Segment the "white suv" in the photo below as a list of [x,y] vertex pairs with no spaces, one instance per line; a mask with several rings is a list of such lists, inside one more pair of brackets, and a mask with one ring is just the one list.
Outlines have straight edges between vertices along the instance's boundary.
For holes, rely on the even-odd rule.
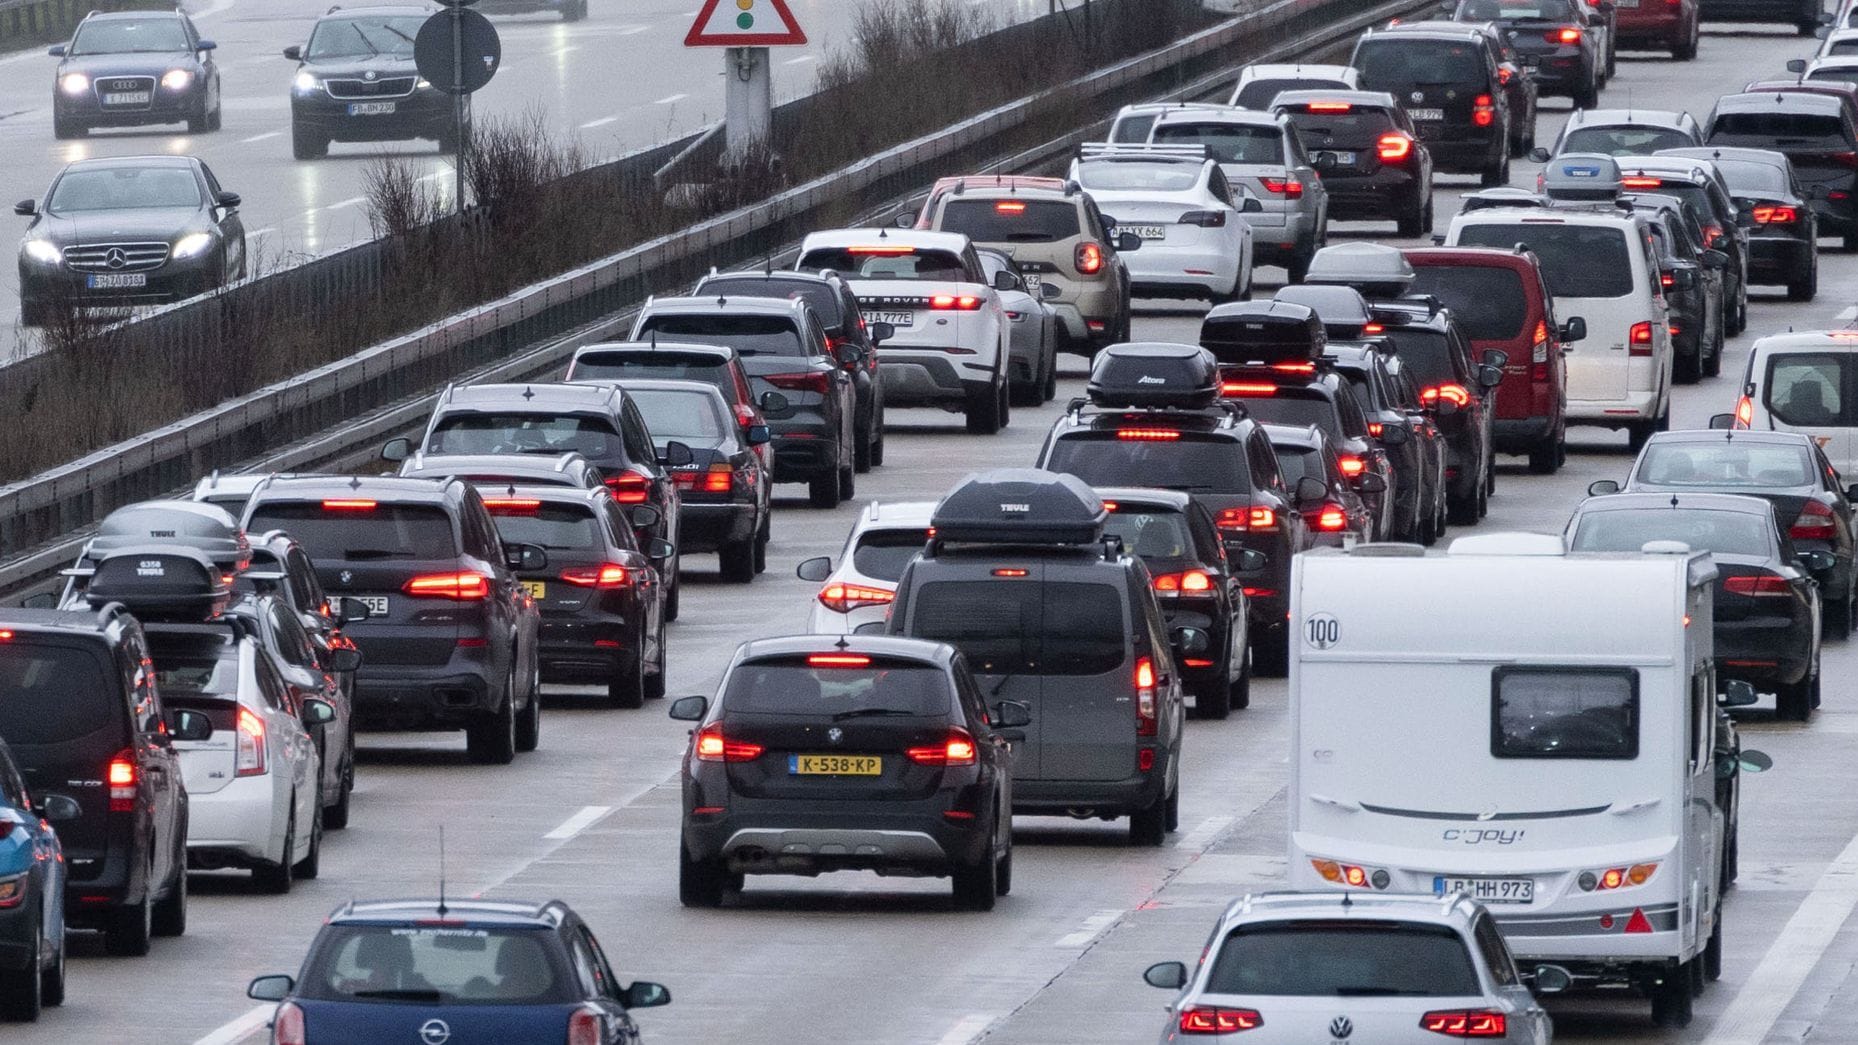
[[866,325],[888,324],[892,332],[879,351],[879,372],[887,406],[936,406],[963,411],[970,433],[992,435],[1008,423],[1007,363],[1010,347],[1010,326],[995,287],[989,281],[967,235],[937,231],[864,228],[813,233],[803,240],[796,269],[836,271],[857,295]]
[[1811,436],[1820,446],[1830,464],[1849,482],[1858,475],[1858,329],[1769,335],[1757,341],[1749,354],[1742,387],[1732,423],[1735,428],[1800,432]]
[[812,611],[809,632],[827,634],[850,634],[867,625],[883,626],[905,565],[925,546],[936,501],[868,503],[855,522],[835,571],[830,558],[822,556],[800,562],[795,573],[803,580],[823,582]]

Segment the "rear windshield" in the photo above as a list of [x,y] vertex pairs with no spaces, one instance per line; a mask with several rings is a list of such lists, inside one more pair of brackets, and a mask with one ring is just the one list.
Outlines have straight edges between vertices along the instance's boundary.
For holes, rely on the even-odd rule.
[[597,548],[605,549],[608,544],[602,531],[602,522],[587,504],[543,503],[539,505],[524,504],[520,497],[507,499],[519,503],[503,504],[494,495],[486,498],[486,504],[501,540],[506,543],[534,544],[550,551]]
[[1679,540],[1694,550],[1705,550],[1713,553],[1752,556],[1771,556],[1775,552],[1768,521],[1757,515],[1731,511],[1657,508],[1640,510],[1604,510],[1584,513],[1579,519],[1571,543],[1572,550],[1599,552],[1638,552],[1649,541]]
[[814,666],[804,657],[748,662],[732,670],[721,702],[725,712],[820,717],[835,717],[850,712],[887,712],[921,716],[946,716],[952,708],[952,686],[946,671],[915,661],[867,657],[853,654],[825,654],[864,663],[845,666]]
[[600,380],[659,379],[702,381],[723,389],[726,396],[733,388],[733,381],[726,365],[720,362],[680,359],[674,354],[640,354],[634,355],[613,354],[584,357],[574,363],[570,377],[576,381]]
[[1242,397],[1249,415],[1260,422],[1304,428],[1315,425],[1334,441],[1344,439],[1338,412],[1334,404],[1325,398],[1314,395],[1287,394],[1281,390],[1275,395],[1264,397]]
[[1152,127],[1159,117],[1157,113],[1145,114],[1133,114],[1123,118],[1115,125],[1110,141],[1117,143],[1147,143]]
[[1763,400],[1778,421],[1796,427],[1858,427],[1858,407],[1846,393],[1854,387],[1855,360],[1851,355],[1842,353],[1777,353],[1770,357]]
[[1710,144],[1759,147],[1771,146],[1783,152],[1822,149],[1846,150],[1850,143],[1842,121],[1835,115],[1823,114],[1753,111],[1720,114],[1713,123],[1709,139]]
[[1847,67],[1818,68],[1807,74],[1806,80],[1810,82],[1833,82],[1858,83],[1858,68]]
[[[1674,179],[1661,179],[1654,175],[1648,175],[1644,184],[1636,185],[1632,184],[1633,179],[1629,176],[1627,188],[1679,199],[1690,204],[1696,215],[1706,220],[1715,213],[1709,194],[1703,186]],[[1679,217],[1673,221],[1689,225],[1687,218]],[[1656,185],[1646,184],[1652,181],[1658,181]]]
[[1352,63],[1360,72],[1361,89],[1379,91],[1423,85],[1484,85],[1489,76],[1481,50],[1472,43],[1462,41],[1382,38],[1363,42],[1356,52]]
[[1239,90],[1234,104],[1242,108],[1263,110],[1269,108],[1274,99],[1281,93],[1299,90],[1347,90],[1351,87],[1342,81],[1325,78],[1315,79],[1274,78],[1252,80]]
[[1209,157],[1222,163],[1269,165],[1283,165],[1285,161],[1282,132],[1271,126],[1247,126],[1217,123],[1186,124],[1171,123],[1155,128],[1151,139],[1154,143],[1175,145],[1182,144],[1202,145],[1207,147]]
[[1388,335],[1394,346],[1395,352],[1405,363],[1413,380],[1424,388],[1462,381],[1450,341],[1444,333],[1420,327],[1390,328]]
[[1143,559],[1182,559],[1195,557],[1194,547],[1185,516],[1180,512],[1162,509],[1137,507],[1119,508],[1108,516],[1105,527],[1105,534],[1119,537],[1130,552]]
[[1510,340],[1520,336],[1529,313],[1529,305],[1521,277],[1515,270],[1507,267],[1472,265],[1415,265],[1416,278],[1409,291],[1413,295],[1434,295],[1448,308],[1471,340]]
[[1228,935],[1219,948],[1205,991],[1218,994],[1314,997],[1401,995],[1430,996],[1480,995],[1483,991],[1464,940],[1448,926],[1350,921],[1266,923],[1243,926]]
[[1596,153],[1615,156],[1648,155],[1660,149],[1688,147],[1697,143],[1687,135],[1669,128],[1640,125],[1626,126],[1581,128],[1570,132],[1559,147],[1560,153]]
[[1380,135],[1395,128],[1394,120],[1385,109],[1352,106],[1346,111],[1310,111],[1306,104],[1285,109],[1306,148],[1327,150],[1339,147],[1369,148],[1373,146]]
[[849,278],[937,282],[961,282],[967,280],[967,271],[960,256],[950,251],[903,248],[850,248],[818,248],[805,255],[798,267],[809,269],[831,269]]
[[115,694],[106,673],[107,663],[91,652],[74,646],[40,642],[17,634],[10,642],[0,643],[0,737],[15,747],[64,743],[103,733],[110,744],[119,743],[127,726],[122,698]]
[[1313,478],[1327,485],[1329,481],[1320,453],[1313,449],[1299,446],[1275,445],[1274,449],[1282,478],[1287,487],[1294,488],[1300,479],[1307,476]]
[[191,631],[181,634],[165,634],[158,630],[149,630],[147,638],[158,689],[163,695],[236,695],[238,691],[238,647],[233,643],[229,631],[205,636]]
[[409,1002],[439,1005],[473,1005],[558,1004],[578,1000],[582,995],[547,932],[541,930],[447,926],[330,925],[319,936],[297,991],[308,999],[406,1006]]
[[1499,758],[1631,760],[1638,754],[1638,701],[1636,673],[1630,669],[1572,668],[1497,668],[1493,676],[1492,755]]
[[1556,298],[1616,298],[1632,294],[1634,287],[1629,244],[1625,231],[1621,228],[1553,223],[1478,223],[1464,226],[1457,236],[1456,245],[1510,248],[1520,241],[1536,254],[1548,289]]
[[669,440],[679,440],[695,443],[712,444],[722,439],[734,426],[733,419],[724,414],[710,392],[706,390],[636,389],[628,391],[640,411],[654,440],[661,444]]
[[444,415],[426,441],[425,451],[430,454],[558,454],[576,451],[594,460],[624,454],[621,439],[607,418],[579,414],[533,413],[487,413],[465,412]]
[[1570,0],[1465,0],[1458,9],[1458,19],[1464,21],[1521,21],[1532,20],[1562,22],[1578,21]]
[[1072,200],[966,199],[954,198],[945,203],[938,226],[940,230],[964,233],[976,242],[1023,243],[1045,243],[1071,239],[1080,235],[1079,205]]
[[1197,438],[1185,432],[1177,439],[1144,439],[1122,438],[1114,431],[1083,431],[1066,434],[1054,442],[1044,467],[1051,471],[1074,474],[1092,486],[1141,486],[1210,493],[1249,493],[1250,485],[1242,448],[1235,440]]
[[904,568],[923,548],[929,536],[926,529],[905,530],[870,530],[860,535],[852,553],[853,568],[859,573],[865,576],[893,583],[901,578]]
[[1148,163],[1128,161],[1108,161],[1080,164],[1077,171],[1080,182],[1085,189],[1099,191],[1132,191],[1149,190],[1165,192],[1185,191],[1194,188],[1200,181],[1202,165],[1182,163]]
[[[783,316],[737,315],[655,315],[647,318],[635,334],[635,340],[647,338],[652,332],[665,339],[731,347],[741,356],[804,356],[808,352],[792,319]],[[630,376],[644,376],[634,371]]]
[[1724,159],[1713,160],[1715,166],[1731,190],[1781,194],[1790,192],[1792,187],[1784,169],[1765,163]]
[[1692,486],[1702,489],[1735,488],[1786,488],[1814,483],[1813,463],[1804,447],[1725,440],[1715,444],[1663,442],[1647,446],[1634,474],[1635,481],[1663,486]]
[[843,299],[836,285],[810,280],[784,280],[777,277],[744,277],[735,279],[714,279],[704,281],[701,294],[705,296],[713,294],[735,296],[778,298],[803,301],[817,312],[822,323],[830,328],[837,328],[843,319]]
[[368,509],[324,508],[320,502],[274,503],[259,504],[247,528],[252,533],[282,528],[296,538],[313,560],[345,560],[436,559],[457,557],[458,552],[451,519],[441,507],[429,505],[380,504]]
[[1000,579],[981,581],[940,581],[921,585],[909,613],[911,636],[946,642],[962,650],[975,674],[1099,675],[1123,665],[1126,639],[1120,589],[1103,584]]

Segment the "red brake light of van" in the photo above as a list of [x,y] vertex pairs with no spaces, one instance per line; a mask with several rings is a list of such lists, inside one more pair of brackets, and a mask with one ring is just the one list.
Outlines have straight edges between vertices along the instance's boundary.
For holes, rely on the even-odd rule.
[[1270,382],[1221,382],[1221,393],[1222,397],[1273,396],[1277,390],[1277,384]]
[[1461,385],[1454,383],[1448,383],[1436,386],[1429,386],[1421,391],[1421,401],[1427,405],[1436,405],[1441,399],[1451,401],[1462,409],[1469,406],[1471,399],[1469,392]]
[[370,511],[376,509],[378,503],[372,499],[348,498],[346,499],[325,499],[320,503],[324,511]]
[[1023,214],[1028,206],[1022,201],[996,201],[994,208],[997,213],[1008,214]]
[[1755,222],[1760,225],[1781,224],[1792,224],[1798,220],[1798,212],[1793,206],[1767,205],[1761,205],[1752,208],[1752,216]]
[[1494,125],[1495,115],[1495,110],[1492,96],[1488,94],[1481,94],[1474,97],[1473,122],[1478,127],[1488,127]]
[[474,571],[461,571],[450,573],[417,575],[405,583],[402,590],[408,595],[417,597],[446,598],[461,601],[472,601],[486,599],[489,593],[489,577]]
[[1530,375],[1532,382],[1541,382],[1549,379],[1549,334],[1545,320],[1538,320],[1534,333],[1531,360],[1531,371]]
[[980,297],[972,295],[958,295],[938,294],[930,297],[930,307],[935,310],[950,310],[975,311],[981,309],[982,301]]
[[1281,195],[1289,199],[1298,199],[1303,195],[1304,187],[1300,180],[1293,178],[1279,179],[1267,177],[1261,179],[1261,183],[1265,190],[1274,195]]
[[1117,429],[1117,436],[1119,440],[1130,441],[1174,441],[1179,439],[1181,434],[1178,430],[1143,428]]
[[1360,476],[1366,471],[1367,461],[1359,455],[1351,454],[1338,455],[1338,462],[1340,470],[1345,477],[1352,479]]
[[1565,26],[1545,32],[1545,42],[1568,45],[1577,44],[1581,41],[1583,33],[1582,28],[1575,26]]
[[1137,736],[1156,736],[1158,729],[1157,675],[1151,658],[1144,656],[1137,659],[1133,680],[1136,691]]
[[603,590],[621,589],[630,586],[631,577],[626,567],[618,564],[604,564],[597,566],[567,568],[561,572],[560,579],[566,583]]
[[1338,533],[1344,531],[1348,524],[1348,518],[1344,509],[1338,505],[1331,503],[1324,505],[1312,525],[1316,531],[1328,533]]
[[1649,322],[1640,322],[1632,325],[1628,335],[1629,356],[1638,357],[1650,357],[1653,353],[1653,325]]
[[870,665],[871,657],[860,654],[832,653],[817,653],[808,655],[807,662],[810,667],[845,668],[864,668]]
[[[1380,136],[1377,140],[1377,154],[1382,161],[1402,161],[1408,158],[1413,149],[1413,139],[1404,133],[1388,133]],[[1487,100],[1489,96],[1479,96]]]
[[1651,176],[1638,175],[1621,177],[1621,187],[1635,189],[1647,189],[1663,187],[1663,179]]
[[817,597],[822,604],[835,612],[846,613],[861,607],[888,604],[894,600],[894,590],[852,583],[834,582],[823,587]]
[[720,723],[712,723],[700,729],[695,738],[695,755],[698,760],[710,762],[750,762],[759,758],[765,749],[762,745],[731,740],[725,737]]
[[1261,1015],[1255,1010],[1194,1005],[1181,1010],[1178,1019],[1179,1032],[1185,1035],[1224,1035],[1257,1028],[1264,1024]]
[[620,504],[643,504],[649,499],[650,479],[642,474],[628,471],[604,480],[615,501]]
[[1384,425],[1380,422],[1368,422],[1368,432],[1371,437],[1378,438],[1382,436],[1384,429]]
[[1734,415],[1734,428],[1748,430],[1752,423],[1754,409],[1751,397],[1743,394],[1738,400]]
[[906,757],[911,761],[921,765],[938,766],[970,766],[976,764],[977,746],[971,734],[961,728],[951,728],[943,742],[932,746],[912,747],[905,750]]
[[1344,113],[1352,111],[1352,104],[1347,102],[1331,101],[1317,101],[1308,103],[1306,107],[1308,113]]
[[1077,245],[1074,252],[1074,265],[1078,272],[1085,275],[1095,275],[1104,268],[1104,257],[1103,248],[1095,242],[1085,242]]
[[1800,513],[1790,528],[1789,537],[1795,540],[1835,540],[1837,533],[1833,512],[1828,506],[1816,500],[1806,500]]
[[1278,527],[1275,510],[1268,507],[1234,507],[1220,510],[1216,518],[1216,526],[1222,530],[1260,532],[1275,532]]
[[1420,1020],[1421,1029],[1447,1036],[1466,1038],[1501,1038],[1507,1035],[1506,1018],[1503,1013],[1489,1010],[1454,1011],[1429,1011]]
[[109,811],[114,812],[131,812],[135,810],[139,781],[139,771],[130,750],[125,749],[117,754],[107,766],[106,779],[109,789]]
[[1199,593],[1211,590],[1212,586],[1211,576],[1205,571],[1195,569],[1179,573],[1161,574],[1153,577],[1152,586],[1158,594],[1174,595],[1181,593]]

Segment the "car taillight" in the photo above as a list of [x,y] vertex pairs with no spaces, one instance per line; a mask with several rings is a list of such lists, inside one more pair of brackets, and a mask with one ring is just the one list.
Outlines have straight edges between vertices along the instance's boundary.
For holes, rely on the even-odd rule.
[[1274,195],[1281,195],[1289,199],[1298,199],[1303,195],[1304,187],[1301,181],[1295,178],[1278,179],[1267,177],[1261,179],[1261,184],[1266,191]]
[[1531,380],[1537,382],[1549,379],[1549,336],[1545,320],[1538,320],[1534,333],[1531,360]]
[[628,587],[632,581],[628,568],[618,564],[603,564],[598,566],[575,567],[564,569],[559,576],[561,580],[570,584],[602,590],[618,589]]
[[273,1045],[306,1045],[306,1034],[304,1014],[300,1007],[293,1002],[287,1001],[279,1004],[273,1015],[272,1041]]
[[1470,405],[1471,397],[1467,389],[1457,383],[1448,383],[1436,386],[1430,386],[1422,390],[1421,395],[1422,402],[1427,405],[1436,405],[1441,399],[1451,401],[1462,409]]
[[235,734],[235,776],[242,777],[262,775],[267,771],[267,751],[266,728],[264,721],[251,711],[243,708],[238,712]]
[[1273,396],[1279,387],[1273,382],[1252,382],[1226,381],[1221,384],[1221,396],[1228,397]]
[[1078,244],[1074,253],[1074,263],[1078,272],[1085,275],[1095,275],[1104,268],[1104,255],[1102,247],[1093,241]]
[[341,499],[324,499],[321,503],[321,507],[326,511],[371,511],[377,508],[377,502],[371,499],[355,498],[345,498]]
[[1760,225],[1781,224],[1792,224],[1798,220],[1798,213],[1795,207],[1779,205],[1760,205],[1752,208],[1752,215],[1755,222]]
[[1263,1024],[1260,1014],[1255,1010],[1194,1005],[1182,1009],[1179,1015],[1178,1026],[1181,1033],[1187,1035],[1224,1035],[1257,1028]]
[[1388,133],[1380,136],[1377,141],[1377,154],[1382,161],[1402,161],[1408,158],[1413,149],[1413,139],[1403,133]]
[[1545,33],[1545,41],[1553,44],[1578,44],[1582,38],[1582,29],[1575,26],[1566,26],[1551,30]]
[[1116,434],[1119,440],[1132,441],[1174,441],[1180,439],[1181,434],[1178,430],[1168,429],[1131,428],[1127,429],[1118,429]]
[[1275,532],[1278,527],[1275,510],[1268,507],[1235,507],[1220,510],[1216,518],[1216,526],[1221,530],[1260,532]]
[[504,497],[487,497],[483,499],[484,506],[495,516],[511,516],[530,515],[538,513],[542,504],[541,499]]
[[1660,282],[1663,287],[1670,288],[1674,286],[1676,281],[1673,272],[1667,271],[1661,271],[1660,276]]
[[1807,500],[1800,513],[1790,528],[1789,534],[1792,539],[1826,540],[1830,541],[1836,539],[1837,531],[1832,510],[1826,505],[1816,500]]
[[1507,1036],[1506,1019],[1504,1013],[1488,1010],[1453,1010],[1428,1012],[1421,1018],[1420,1025],[1422,1029],[1441,1035],[1470,1038]]
[[1738,400],[1734,415],[1734,426],[1739,429],[1749,429],[1752,424],[1754,410],[1752,400],[1748,395],[1742,395]]
[[711,464],[704,472],[691,471],[674,473],[673,480],[678,487],[704,493],[729,493],[732,489],[734,477],[733,467],[724,461]]
[[139,771],[131,751],[123,750],[116,755],[106,768],[106,778],[109,790],[109,811],[114,812],[133,812],[136,808],[139,780]]
[[1197,210],[1185,212],[1179,219],[1177,223],[1208,228],[1223,228],[1226,223],[1226,212],[1213,210]]
[[1384,431],[1384,425],[1380,422],[1368,422],[1368,432],[1370,436],[1377,439],[1381,437]]
[[1735,576],[1724,579],[1724,587],[1726,591],[1744,596],[1757,597],[1787,597],[1790,593],[1790,585],[1785,578],[1777,576]]
[[1473,109],[1473,121],[1476,126],[1487,127],[1494,125],[1495,111],[1492,95],[1487,94],[1480,94],[1475,97]]
[[768,375],[763,379],[775,387],[791,391],[808,392],[824,396],[829,392],[829,376],[823,372],[812,372]]
[[1351,454],[1338,455],[1339,469],[1345,477],[1352,479],[1361,476],[1366,470],[1367,464],[1366,459],[1359,455]]
[[1144,656],[1137,659],[1133,680],[1136,693],[1137,736],[1156,736],[1158,729],[1158,714],[1157,675],[1151,658]]
[[650,478],[637,472],[628,471],[621,474],[607,478],[605,483],[617,503],[624,505],[646,503],[650,494]]
[[445,598],[463,601],[473,601],[487,598],[489,593],[489,577],[474,571],[460,571],[453,573],[430,574],[413,577],[404,584],[403,590],[406,594],[416,597]]
[[[1858,152],[1845,151],[1827,154],[1826,158],[1832,162],[1848,167],[1858,167]],[[1833,195],[1829,193],[1829,198]]]
[[1635,357],[1650,357],[1653,352],[1653,325],[1649,322],[1640,322],[1632,325],[1629,331],[1628,343],[1629,347],[1629,355]]
[[983,301],[981,297],[973,295],[960,295],[938,294],[930,297],[930,308],[936,310],[950,310],[973,311],[978,310],[982,307]]
[[1499,83],[1503,85],[1507,85],[1512,82],[1513,76],[1511,69],[1507,66],[1503,66],[1498,69],[1498,75]]
[[943,742],[935,745],[907,748],[904,753],[910,761],[923,765],[949,767],[974,765],[977,757],[977,748],[973,736],[961,728],[951,728]]
[[1212,590],[1213,585],[1211,575],[1202,570],[1195,569],[1181,572],[1155,575],[1152,579],[1152,586],[1158,595],[1172,596],[1184,593],[1202,593]]
[[1641,176],[1632,176],[1622,177],[1620,183],[1623,188],[1634,189],[1654,189],[1662,187],[1663,179],[1656,177],[1639,175]]
[[1348,518],[1345,510],[1339,505],[1331,503],[1324,505],[1313,522],[1313,528],[1320,532],[1336,533],[1344,531],[1348,524]]
[[602,1045],[605,1039],[602,1014],[600,1010],[591,1006],[584,1006],[572,1012],[568,1025],[566,1045]]
[[698,760],[710,762],[750,762],[759,758],[764,750],[762,745],[732,740],[725,737],[720,723],[713,723],[704,727],[696,734],[695,753]]
[[855,583],[834,582],[823,587],[817,597],[822,604],[835,612],[847,613],[856,608],[892,603],[895,596],[894,590]]

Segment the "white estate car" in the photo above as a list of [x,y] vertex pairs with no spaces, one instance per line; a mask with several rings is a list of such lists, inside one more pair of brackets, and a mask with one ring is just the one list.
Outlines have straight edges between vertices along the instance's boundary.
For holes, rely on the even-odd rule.
[[801,562],[796,571],[800,579],[823,582],[812,611],[809,632],[827,634],[848,634],[867,624],[883,625],[904,567],[925,545],[936,501],[915,502],[875,502],[865,505],[849,535],[835,570],[830,557],[819,557]]
[[1772,334],[1757,341],[1749,354],[1733,419],[1722,419],[1736,428],[1798,432],[1809,435],[1820,447],[1828,461],[1846,483],[1858,482],[1858,329]]
[[1296,90],[1359,90],[1359,70],[1351,66],[1327,64],[1284,64],[1260,63],[1242,67],[1229,102],[1232,106],[1266,111],[1272,108],[1275,97],[1282,92]]
[[1253,233],[1244,216],[1263,212],[1257,198],[1232,188],[1219,164],[1209,157],[1205,145],[1144,145],[1085,143],[1068,176],[1090,193],[1117,237],[1136,293],[1156,297],[1194,297],[1220,302],[1242,299],[1250,293],[1253,263]]

